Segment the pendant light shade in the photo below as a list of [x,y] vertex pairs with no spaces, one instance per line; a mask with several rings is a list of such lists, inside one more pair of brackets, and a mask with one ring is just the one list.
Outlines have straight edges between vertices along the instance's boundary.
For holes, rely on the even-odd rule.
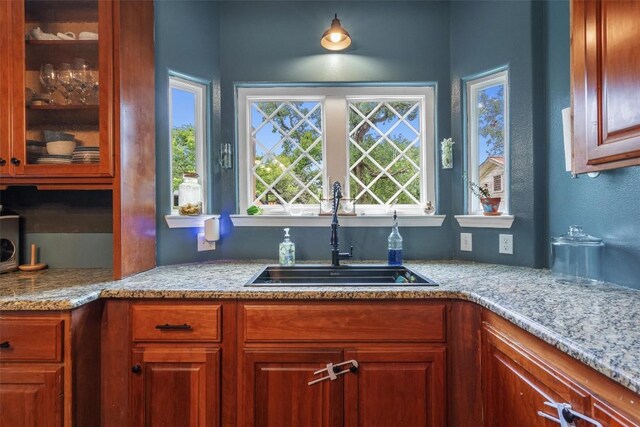
[[332,20],[330,28],[323,33],[321,40],[321,45],[326,49],[334,51],[342,50],[350,46],[352,40],[348,32],[342,27],[339,19],[338,19],[336,14],[334,19]]

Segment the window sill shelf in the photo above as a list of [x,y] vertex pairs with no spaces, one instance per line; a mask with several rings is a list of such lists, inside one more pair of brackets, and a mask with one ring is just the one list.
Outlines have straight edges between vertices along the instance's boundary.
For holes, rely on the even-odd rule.
[[481,215],[454,215],[455,219],[457,220],[460,227],[471,228],[496,228],[507,229],[511,228],[515,218],[513,215],[487,216]]
[[[329,227],[331,223],[331,216],[300,216],[278,215],[230,215],[235,227]],[[392,223],[392,215],[360,215],[358,216],[339,216],[340,227],[371,227],[390,226]],[[398,216],[400,227],[440,227],[447,215],[420,215],[410,216]]]
[[169,228],[203,228],[205,220],[213,218],[220,218],[220,215],[199,215],[195,216],[177,215],[165,215],[165,220]]

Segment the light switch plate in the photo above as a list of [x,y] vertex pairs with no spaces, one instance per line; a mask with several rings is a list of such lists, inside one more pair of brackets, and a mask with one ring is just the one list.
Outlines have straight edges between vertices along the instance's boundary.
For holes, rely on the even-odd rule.
[[197,236],[197,247],[198,251],[206,251],[215,250],[216,246],[214,241],[209,241],[205,240],[204,235],[204,233],[198,233]]
[[499,234],[499,253],[504,254],[508,254],[512,255],[513,253],[513,235],[511,234]]
[[460,233],[460,250],[463,251],[472,251],[472,233]]

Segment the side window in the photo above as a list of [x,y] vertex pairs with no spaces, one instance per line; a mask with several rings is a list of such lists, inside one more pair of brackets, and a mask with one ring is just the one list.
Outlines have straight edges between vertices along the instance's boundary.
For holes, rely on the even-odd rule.
[[[172,211],[178,211],[178,189],[185,173],[197,173],[203,190],[202,199],[206,204],[206,182],[204,162],[204,150],[206,138],[206,87],[199,83],[172,76],[169,80],[170,154],[171,158],[171,173]],[[206,212],[206,206],[203,206],[203,212]]]
[[[500,211],[508,214],[509,206],[509,150],[508,71],[505,70],[475,79],[466,82],[467,118],[467,140],[468,154],[467,175],[470,180],[482,186],[487,186],[493,197],[501,197]],[[482,210],[478,198],[468,193],[468,214],[479,214]]]

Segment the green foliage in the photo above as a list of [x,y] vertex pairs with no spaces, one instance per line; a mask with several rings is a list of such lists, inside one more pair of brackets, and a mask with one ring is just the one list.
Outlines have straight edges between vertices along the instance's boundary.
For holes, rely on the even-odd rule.
[[487,139],[487,155],[490,157],[504,156],[504,87],[500,86],[497,95],[492,97],[488,95],[486,90],[480,91],[478,99],[479,109],[479,116],[478,131],[480,136]]
[[[355,143],[351,142],[349,149],[349,165],[351,169],[350,192],[354,198],[380,174],[380,168],[386,168],[403,151],[406,157],[402,157],[389,168],[388,173],[403,186],[413,178],[411,182],[404,190],[396,196],[400,188],[388,175],[383,174],[369,189],[377,198],[368,192],[363,193],[356,201],[360,204],[379,204],[378,198],[382,203],[414,204],[420,200],[420,179],[414,176],[419,171],[407,158],[411,160],[415,165],[420,166],[420,150],[418,146],[411,143],[415,136],[410,139],[400,133],[392,131],[390,138],[398,148],[396,149],[386,140],[373,147],[381,135],[372,128],[372,124],[378,126],[384,124],[389,125],[399,120],[392,110],[383,106],[371,115],[368,122],[363,120],[360,114],[351,109],[349,113],[349,128],[351,136]],[[401,115],[405,114],[414,106],[415,102],[390,102],[390,106]],[[363,115],[368,116],[378,104],[377,102],[361,102],[353,104]],[[407,117],[407,121],[413,121],[421,109],[415,108]],[[375,161],[379,167],[370,159],[366,157],[360,160],[364,152],[368,152]]]
[[[322,196],[322,177],[323,157],[321,141],[315,142],[320,135],[314,128],[322,131],[322,117],[320,107],[308,117],[313,127],[288,105],[280,102],[260,102],[255,105],[276,123],[276,128],[272,130],[280,138],[291,131],[290,137],[274,150],[265,156],[256,155],[256,172],[255,197],[259,197],[269,185],[273,185],[273,189],[285,202],[310,204],[318,203]],[[372,125],[392,124],[399,120],[394,112],[385,106],[374,111],[378,106],[379,102],[361,102],[354,105],[365,116],[373,112],[369,120],[360,124],[363,120],[361,116],[351,109],[349,113],[349,128],[352,138],[361,149],[352,143],[349,148],[349,166],[353,167],[350,182],[350,190],[351,198],[357,196],[363,188],[353,177],[368,186],[378,175],[381,169],[373,161],[367,158],[359,161],[363,151],[372,150],[370,154],[381,167],[385,168],[402,152],[419,167],[420,163],[420,150],[418,145],[410,145],[415,136],[408,139],[397,131],[389,135],[399,149],[394,148],[389,142],[383,141],[373,147],[381,135],[373,130]],[[404,192],[396,196],[400,187],[385,174],[372,185],[371,190],[383,203],[413,204],[420,200],[420,179],[414,175],[419,171],[410,161],[403,157],[389,168],[389,173],[402,185],[413,179]],[[391,107],[401,115],[405,114],[414,106],[415,102],[390,102]],[[378,200],[369,193],[364,193],[356,202],[360,204],[380,204]],[[301,102],[291,102],[303,115],[307,115],[311,110]],[[259,199],[261,203],[276,202],[277,195],[269,193]],[[294,176],[304,183],[311,183],[306,191],[294,200],[295,195],[303,188]],[[414,120],[421,110],[417,107],[407,117],[407,121]],[[298,158],[303,154],[303,150],[308,150],[308,154]]]
[[180,127],[175,127],[171,129],[171,142],[172,164],[172,191],[177,191],[179,186],[182,181],[184,172],[196,172],[196,153],[195,130],[193,125],[184,125]]

